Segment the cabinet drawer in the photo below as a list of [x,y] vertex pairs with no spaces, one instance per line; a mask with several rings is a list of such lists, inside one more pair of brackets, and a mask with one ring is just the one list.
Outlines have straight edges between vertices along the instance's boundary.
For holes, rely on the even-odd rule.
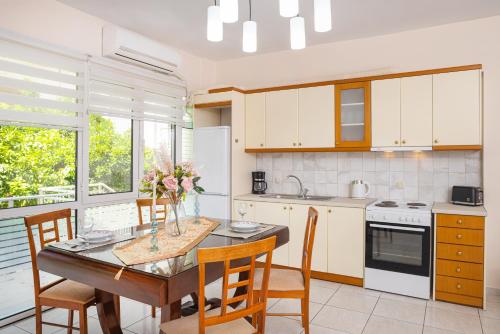
[[484,231],[482,230],[463,229],[459,228],[437,227],[437,242],[477,246],[483,246],[484,242]]
[[484,217],[476,216],[453,215],[441,214],[437,214],[437,226],[446,227],[451,227],[471,229],[484,229]]
[[478,281],[460,278],[442,276],[438,275],[436,277],[436,291],[447,292],[455,294],[463,295],[482,298],[483,296],[483,281]]
[[472,306],[479,307],[483,307],[483,299],[481,298],[474,297],[455,294],[437,291],[436,291],[435,295],[437,301],[438,300],[455,303],[459,304]]
[[483,264],[478,264],[465,262],[453,261],[448,260],[438,259],[436,265],[436,273],[437,275],[457,277],[458,278],[464,278],[483,281]]
[[484,247],[469,246],[448,244],[441,243],[437,243],[437,248],[436,255],[438,259],[443,259],[456,260],[466,262],[483,263],[484,259]]

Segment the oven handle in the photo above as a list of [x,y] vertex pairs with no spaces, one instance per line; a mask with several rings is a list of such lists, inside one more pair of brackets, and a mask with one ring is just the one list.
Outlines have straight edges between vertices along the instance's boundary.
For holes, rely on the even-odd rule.
[[406,227],[394,226],[375,224],[369,224],[370,227],[378,228],[382,228],[396,230],[412,231],[419,232],[425,232],[425,229],[421,228],[414,228]]

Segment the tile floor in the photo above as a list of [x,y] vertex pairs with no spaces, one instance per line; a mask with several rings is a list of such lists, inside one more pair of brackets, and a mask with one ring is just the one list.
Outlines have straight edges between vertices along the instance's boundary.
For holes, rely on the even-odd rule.
[[[428,301],[374,291],[346,285],[316,280],[312,280],[311,287],[310,314],[310,334],[339,334],[343,333],[390,334],[411,334],[415,333],[432,334],[451,334],[456,333],[473,334],[477,333],[486,334],[500,333],[500,295],[488,296],[487,311],[474,308],[433,301]],[[158,333],[159,319],[150,317],[150,307],[122,297],[122,326],[126,334],[141,334]],[[266,332],[276,334],[298,334],[304,332],[297,317],[268,317],[266,324]],[[34,318],[29,318],[0,329],[0,334],[19,334],[34,333]],[[268,311],[286,313],[299,311],[299,305],[296,301],[272,299],[268,304]],[[67,316],[66,311],[57,309],[44,312],[45,320],[65,323]],[[94,307],[89,312],[89,334],[102,334]],[[207,295],[211,297],[220,296],[220,285],[211,284],[207,289]],[[43,334],[64,333],[65,329],[46,326],[43,330]]]

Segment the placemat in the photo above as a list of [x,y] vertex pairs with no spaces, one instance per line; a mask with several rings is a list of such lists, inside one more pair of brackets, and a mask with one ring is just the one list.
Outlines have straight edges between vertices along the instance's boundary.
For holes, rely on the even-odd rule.
[[73,239],[52,244],[49,246],[72,252],[79,252],[93,249],[99,247],[103,246],[117,243],[121,242],[135,238],[135,237],[129,234],[130,235],[115,235],[113,239],[105,242],[92,244],[84,241],[80,239]]
[[261,224],[261,228],[257,231],[254,232],[246,233],[235,232],[229,229],[229,225],[225,226],[222,226],[218,229],[212,232],[211,233],[211,234],[216,235],[229,237],[234,238],[246,239],[254,236],[269,230],[275,227],[275,225]]
[[159,250],[156,252],[151,252],[151,234],[142,236],[122,246],[117,247],[112,251],[126,266],[159,261],[170,258],[186,254],[190,250],[198,244],[215,229],[219,226],[220,222],[203,217],[198,218],[192,218],[186,219],[187,229],[185,233],[177,237],[170,236],[164,228],[158,229],[158,246]]

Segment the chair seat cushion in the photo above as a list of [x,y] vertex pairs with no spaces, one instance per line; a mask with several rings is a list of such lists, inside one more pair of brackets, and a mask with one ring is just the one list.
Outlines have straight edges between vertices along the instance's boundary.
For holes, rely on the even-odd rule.
[[[199,313],[195,313],[195,314],[161,324],[160,328],[163,333],[168,334],[182,333],[183,334],[199,334]],[[240,318],[233,321],[222,324],[206,327],[205,334],[248,334],[257,332],[255,328],[243,318]],[[219,308],[218,308],[205,312],[205,317],[220,315],[221,309]],[[228,312],[235,310],[228,306]]]
[[[303,276],[301,272],[296,270],[271,268],[269,283],[268,291],[302,291],[305,289]],[[260,290],[262,284],[263,268],[256,268],[254,276],[254,285],[256,290]]]
[[92,301],[95,297],[95,289],[91,287],[84,284],[69,280],[65,280],[57,284],[40,293],[40,297],[48,299],[59,300],[81,304],[85,304]]

